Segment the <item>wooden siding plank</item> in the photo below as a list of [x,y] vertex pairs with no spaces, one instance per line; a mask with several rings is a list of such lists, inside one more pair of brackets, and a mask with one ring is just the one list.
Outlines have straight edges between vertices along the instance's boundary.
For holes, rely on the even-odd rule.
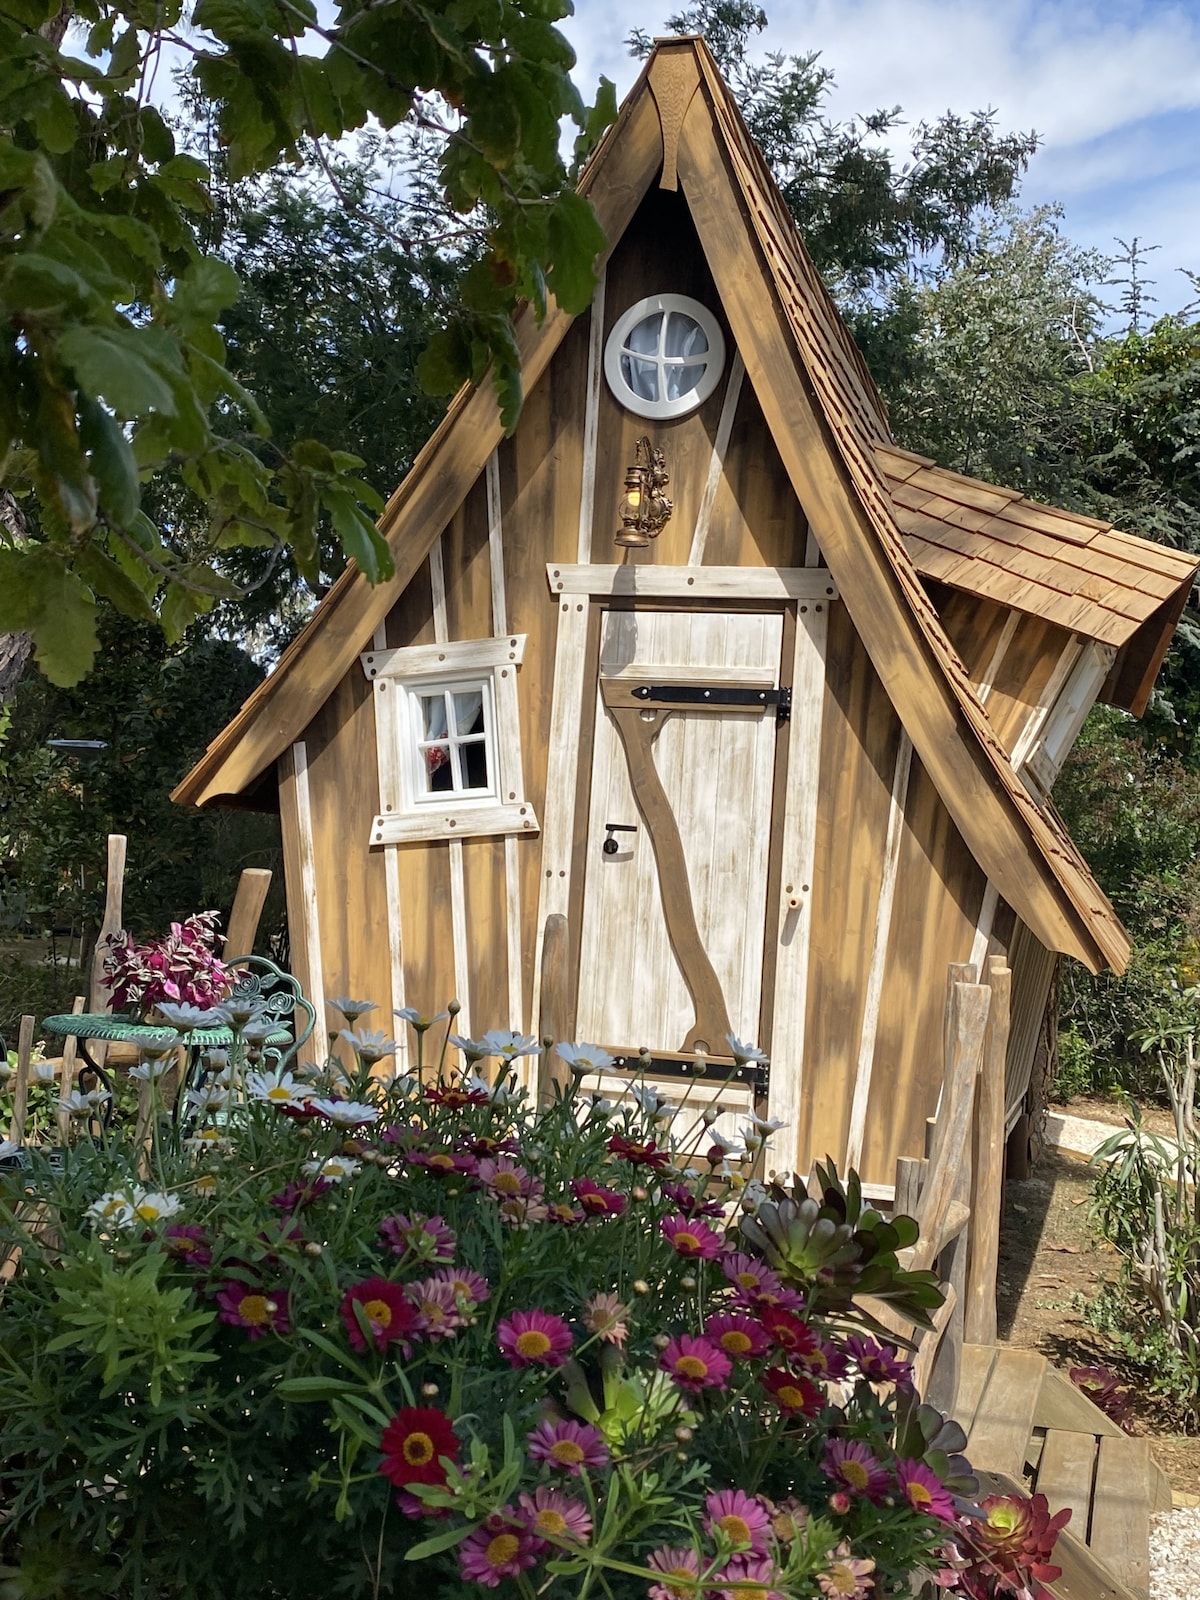
[[796,1171],[808,1170],[800,1145],[802,1117],[807,1091],[806,1039],[814,906],[813,892],[818,804],[821,781],[822,722],[825,700],[825,665],[830,609],[819,605],[796,616],[791,675],[793,706],[788,735],[788,763],[781,849],[782,892],[779,904],[774,966],[774,997],[767,1045],[772,1061],[767,1114],[784,1122],[777,1149],[791,1151],[785,1166]]
[[599,276],[596,290],[589,313],[586,394],[586,404],[582,445],[583,459],[577,543],[577,560],[582,563],[591,560],[596,479],[597,437],[599,422],[601,387],[603,380],[603,347],[605,322],[606,272],[602,271]]
[[281,763],[280,790],[285,863],[292,869],[286,873],[289,927],[292,931],[292,969],[316,1011],[316,1046],[318,1053],[328,1028],[322,968],[322,951],[306,743],[296,740]]
[[827,570],[803,568],[687,566],[586,564],[549,563],[546,569],[546,580],[553,594],[657,600],[726,600],[738,602],[803,600],[810,603],[837,599],[837,587]]
[[1019,1480],[1023,1473],[1042,1376],[1047,1364],[1045,1358],[1035,1352],[1008,1347],[998,1349],[985,1389],[980,1398],[968,1435],[966,1453],[972,1462],[985,1470],[1007,1474]]
[[1087,1541],[1097,1454],[1098,1438],[1090,1432],[1074,1432],[1055,1429],[1047,1431],[1036,1477],[1036,1490],[1047,1498],[1051,1515],[1066,1509],[1071,1510],[1071,1529],[1077,1538]]
[[913,751],[911,742],[902,731],[898,744],[874,931],[845,1153],[845,1168],[861,1168],[864,1132],[873,1071],[886,957],[892,924],[892,911],[904,824],[904,816]]
[[718,429],[713,445],[706,482],[697,516],[688,558],[688,565],[697,566],[703,564],[712,515],[717,493],[724,471],[724,466],[746,369],[739,354],[735,350],[730,366]]

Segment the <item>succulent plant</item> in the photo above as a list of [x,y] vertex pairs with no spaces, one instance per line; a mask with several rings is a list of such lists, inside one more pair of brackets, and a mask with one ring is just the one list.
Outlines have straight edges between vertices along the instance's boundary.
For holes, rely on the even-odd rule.
[[1069,1508],[1050,1516],[1046,1496],[1037,1493],[1030,1498],[1018,1495],[992,1495],[980,1501],[980,1516],[972,1520],[967,1541],[975,1559],[967,1569],[959,1574],[959,1587],[974,1600],[988,1600],[997,1593],[1029,1594],[1037,1600],[1048,1593],[1042,1586],[1060,1578],[1063,1569],[1049,1561],[1058,1533],[1072,1516]]
[[930,1313],[944,1301],[933,1272],[908,1271],[900,1267],[897,1252],[917,1242],[917,1223],[905,1214],[888,1219],[864,1202],[860,1181],[853,1171],[844,1185],[830,1158],[814,1168],[822,1198],[814,1199],[798,1178],[789,1189],[775,1182],[767,1186],[767,1195],[752,1215],[741,1218],[740,1230],[748,1245],[765,1259],[789,1286],[803,1291],[808,1306],[864,1324],[894,1339],[857,1301],[864,1294],[885,1301],[919,1327],[932,1327]]

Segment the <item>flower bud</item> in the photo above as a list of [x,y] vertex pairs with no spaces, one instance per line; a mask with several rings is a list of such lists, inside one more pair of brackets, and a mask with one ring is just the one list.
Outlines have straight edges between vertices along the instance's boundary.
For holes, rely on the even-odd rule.
[[670,1337],[665,1334],[659,1334],[653,1337],[653,1343],[656,1349],[661,1350],[665,1350],[670,1343]]
[[691,1291],[696,1289],[697,1285],[697,1279],[690,1274],[685,1276],[681,1280],[681,1287],[686,1291]]
[[648,1198],[648,1192],[643,1186],[636,1186],[631,1190],[632,1198],[638,1202],[645,1202]]
[[843,1491],[835,1491],[829,1498],[829,1507],[834,1513],[844,1515],[851,1509],[851,1497]]
[[307,1241],[303,1247],[304,1253],[309,1256],[315,1258],[321,1257],[323,1253],[323,1247],[319,1242],[313,1241]]
[[439,1388],[437,1384],[432,1382],[427,1382],[421,1386],[421,1393],[422,1397],[429,1399],[435,1398],[439,1392]]
[[684,1444],[691,1442],[694,1436],[693,1431],[690,1427],[680,1426],[674,1431],[674,1437],[679,1443]]
[[644,1280],[639,1279],[634,1281],[632,1288],[634,1293],[640,1295],[645,1295],[650,1293],[650,1285]]

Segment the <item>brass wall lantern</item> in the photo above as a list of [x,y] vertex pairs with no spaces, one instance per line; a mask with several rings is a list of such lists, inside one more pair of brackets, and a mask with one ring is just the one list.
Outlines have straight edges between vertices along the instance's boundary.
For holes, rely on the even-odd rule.
[[620,512],[622,527],[614,537],[616,545],[628,548],[644,548],[657,536],[672,514],[673,504],[663,491],[669,480],[662,450],[654,446],[646,435],[636,441],[635,462],[626,469]]

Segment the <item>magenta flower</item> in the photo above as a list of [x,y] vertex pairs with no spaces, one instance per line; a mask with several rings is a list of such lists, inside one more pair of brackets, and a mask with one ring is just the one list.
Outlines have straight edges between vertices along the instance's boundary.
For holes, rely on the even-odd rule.
[[430,1278],[407,1285],[404,1292],[417,1314],[416,1333],[435,1342],[451,1337],[468,1324],[452,1285],[436,1278]]
[[530,1457],[577,1477],[584,1467],[601,1468],[607,1464],[609,1457],[608,1448],[601,1434],[594,1426],[569,1420],[553,1421],[540,1422],[528,1435],[526,1440]]
[[760,1310],[766,1306],[795,1311],[803,1308],[803,1298],[794,1291],[785,1289],[779,1277],[763,1263],[743,1252],[734,1252],[724,1256],[720,1264],[727,1278],[737,1291],[737,1301],[752,1310]]
[[311,1179],[304,1185],[290,1183],[270,1197],[269,1204],[277,1209],[289,1212],[294,1212],[303,1208],[320,1198],[335,1186],[330,1180],[318,1176]]
[[671,1150],[658,1148],[654,1139],[641,1143],[621,1135],[614,1135],[608,1142],[607,1148],[614,1155],[635,1165],[645,1165],[656,1169],[669,1165],[671,1161]]
[[777,1306],[764,1305],[760,1312],[762,1324],[773,1344],[790,1356],[795,1356],[805,1363],[820,1343],[817,1335],[802,1321],[792,1313]]
[[765,1330],[759,1322],[743,1312],[712,1314],[704,1324],[704,1334],[716,1342],[726,1354],[736,1361],[762,1356],[769,1347],[769,1341]]
[[822,1461],[822,1469],[837,1487],[877,1502],[888,1490],[888,1475],[866,1445],[857,1440],[834,1439],[827,1442]]
[[730,1359],[719,1346],[708,1338],[688,1335],[681,1335],[671,1340],[663,1352],[659,1365],[681,1389],[696,1393],[706,1388],[723,1388],[729,1379],[732,1367]]
[[748,1549],[757,1554],[765,1554],[771,1521],[769,1512],[758,1497],[748,1495],[740,1489],[728,1489],[708,1494],[705,1503],[704,1528],[712,1539],[721,1533],[735,1551]]
[[818,1379],[839,1381],[847,1373],[849,1364],[845,1355],[834,1343],[817,1339],[812,1350],[805,1352],[797,1352],[797,1360]]
[[560,1490],[550,1487],[539,1487],[533,1493],[521,1492],[517,1500],[529,1531],[539,1538],[554,1543],[565,1541],[586,1542],[592,1533],[592,1521],[585,1504],[563,1494]]
[[424,1217],[417,1215],[396,1214],[381,1220],[378,1231],[393,1254],[401,1257],[411,1253],[418,1261],[439,1264],[452,1262],[456,1246],[456,1235],[444,1222],[441,1216]]
[[857,1366],[862,1376],[874,1383],[893,1383],[899,1387],[911,1387],[911,1363],[900,1356],[895,1346],[879,1343],[873,1338],[857,1335],[849,1335],[844,1341],[844,1348],[847,1355]]
[[625,1196],[616,1191],[597,1184],[587,1177],[573,1180],[571,1186],[574,1196],[586,1213],[591,1216],[613,1216],[623,1214],[628,1203]]
[[211,1242],[203,1228],[195,1225],[173,1224],[164,1229],[163,1238],[165,1251],[175,1259],[191,1266],[206,1267],[212,1264],[212,1251]]
[[441,1268],[432,1275],[430,1282],[443,1282],[450,1285],[457,1299],[479,1305],[490,1298],[490,1287],[486,1279],[473,1269],[452,1266]]
[[492,1515],[459,1546],[460,1573],[465,1580],[477,1582],[489,1588],[497,1588],[504,1577],[513,1577],[535,1564],[538,1558],[538,1543],[523,1522],[517,1520],[510,1505]]
[[956,1513],[952,1497],[936,1474],[923,1462],[916,1460],[898,1460],[895,1465],[897,1483],[902,1494],[915,1511],[948,1522],[956,1521]]
[[587,1214],[582,1207],[574,1207],[564,1202],[554,1202],[547,1207],[547,1220],[566,1227],[575,1226],[585,1221]]
[[770,1586],[780,1578],[772,1558],[752,1552],[734,1555],[723,1569],[714,1575],[713,1582],[717,1586],[713,1592],[713,1600],[785,1600],[784,1592]]
[[252,1341],[271,1333],[284,1334],[290,1331],[287,1290],[268,1290],[245,1284],[235,1280],[229,1280],[223,1284],[216,1296],[220,1321],[246,1329]]
[[695,1550],[687,1547],[668,1547],[664,1546],[652,1552],[647,1559],[647,1565],[652,1573],[661,1576],[664,1581],[652,1585],[649,1591],[649,1600],[696,1600],[704,1593],[696,1584],[700,1571],[699,1555]]
[[566,1360],[572,1344],[570,1329],[562,1318],[537,1309],[526,1311],[517,1311],[500,1323],[497,1329],[497,1343],[502,1354],[514,1369],[532,1365],[560,1367]]
[[413,1151],[408,1154],[407,1159],[412,1164],[421,1167],[434,1176],[443,1177],[452,1177],[456,1175],[474,1176],[479,1164],[475,1157],[462,1153],[453,1153],[443,1149],[437,1149],[429,1151]]
[[661,1192],[664,1197],[675,1205],[682,1214],[688,1217],[702,1217],[721,1218],[724,1214],[724,1209],[721,1203],[715,1200],[707,1200],[696,1194],[684,1184],[663,1184]]
[[661,1229],[666,1240],[678,1254],[693,1259],[714,1260],[721,1252],[723,1244],[722,1238],[702,1220],[681,1215],[663,1219]]

